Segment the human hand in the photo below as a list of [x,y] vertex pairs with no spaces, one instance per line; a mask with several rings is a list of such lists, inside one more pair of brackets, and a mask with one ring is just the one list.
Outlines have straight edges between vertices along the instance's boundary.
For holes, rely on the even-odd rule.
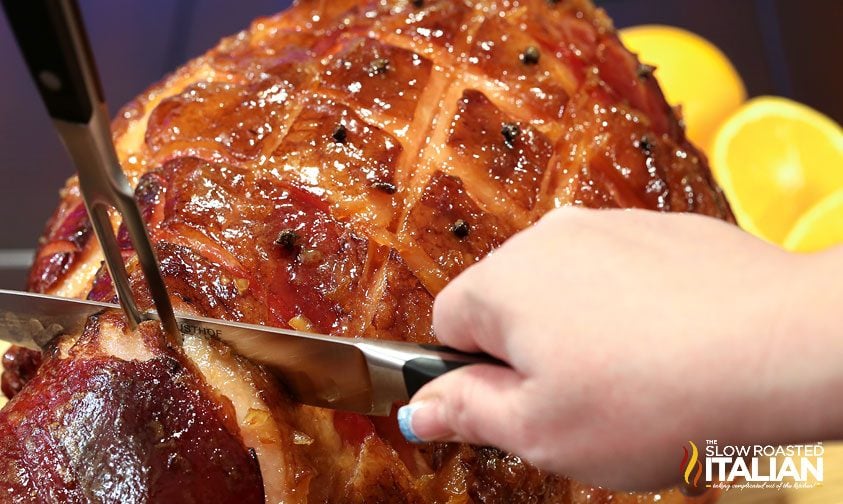
[[[553,212],[452,281],[435,299],[433,329],[443,343],[465,351],[485,351],[511,364],[511,369],[477,364],[451,372],[426,385],[399,414],[405,435],[423,440],[447,440],[498,446],[548,470],[614,489],[656,489],[678,482],[681,448],[689,440],[717,439],[735,442],[786,442],[841,434],[843,406],[822,404],[843,390],[843,373],[838,371],[842,346],[829,347],[829,318],[843,303],[839,288],[817,299],[824,275],[818,268],[818,257],[792,255],[717,220],[690,214],[661,214],[644,211],[566,209]],[[802,358],[795,360],[794,336],[806,336],[798,348]]]

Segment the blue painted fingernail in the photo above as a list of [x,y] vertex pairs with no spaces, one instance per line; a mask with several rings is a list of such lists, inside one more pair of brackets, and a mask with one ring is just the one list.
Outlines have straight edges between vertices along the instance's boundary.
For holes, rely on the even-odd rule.
[[419,403],[412,403],[399,408],[397,415],[397,419],[400,431],[407,441],[418,444],[424,442],[414,433],[412,426],[412,419],[414,412],[423,404]]

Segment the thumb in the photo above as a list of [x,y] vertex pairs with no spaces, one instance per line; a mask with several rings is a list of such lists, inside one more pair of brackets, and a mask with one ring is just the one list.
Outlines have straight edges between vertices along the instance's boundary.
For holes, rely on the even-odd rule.
[[413,397],[411,403],[399,409],[398,416],[399,427],[407,440],[417,443],[427,441],[452,441],[483,445],[491,445],[505,448],[518,445],[524,429],[520,427],[524,406],[520,400],[524,378],[512,369],[494,365],[476,364],[457,369],[437,378],[426,385]]

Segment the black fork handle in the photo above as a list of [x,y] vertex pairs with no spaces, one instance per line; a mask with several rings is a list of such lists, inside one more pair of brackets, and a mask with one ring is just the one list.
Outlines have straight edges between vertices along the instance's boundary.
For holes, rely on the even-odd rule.
[[2,0],[3,7],[30,73],[52,118],[72,123],[87,124],[95,113],[95,106],[105,102],[99,78],[94,64],[90,47],[76,0]]

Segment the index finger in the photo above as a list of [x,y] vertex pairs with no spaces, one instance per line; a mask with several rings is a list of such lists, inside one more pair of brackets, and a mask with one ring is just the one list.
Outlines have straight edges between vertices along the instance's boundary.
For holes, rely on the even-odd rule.
[[[433,310],[433,326],[436,337],[444,344],[466,352],[485,352],[499,359],[506,361],[508,356],[504,342],[505,324],[505,315],[502,309],[495,307],[490,297],[483,295],[482,287],[476,278],[475,271],[468,271],[458,277],[442,290],[435,300]],[[472,268],[482,268],[481,263]]]

